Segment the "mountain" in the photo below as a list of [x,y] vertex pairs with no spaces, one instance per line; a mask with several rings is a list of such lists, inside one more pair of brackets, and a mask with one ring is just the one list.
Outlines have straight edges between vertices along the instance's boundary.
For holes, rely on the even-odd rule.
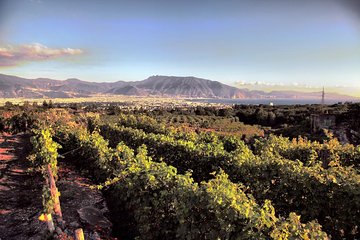
[[127,91],[123,90],[130,90],[132,92],[139,93],[136,95],[154,95],[169,96],[190,97],[199,98],[197,97],[208,98],[244,98],[249,97],[249,91],[243,90],[223,84],[219,82],[193,77],[160,76],[153,76],[141,81],[129,83],[129,85],[125,87],[124,86],[115,89],[111,89],[109,92],[117,94],[127,94]]
[[251,93],[247,90],[243,90],[223,84],[219,82],[193,77],[154,76],[148,78],[142,81],[132,82],[121,81],[110,83],[105,82],[99,83],[83,81],[78,79],[68,79],[64,81],[44,78],[34,79],[29,79],[0,74],[0,97],[7,98],[14,98],[18,97],[33,98],[49,97],[58,98],[84,97],[96,94],[111,94],[132,95],[147,96],[151,95],[156,96],[168,96],[214,98],[246,98],[251,97]]
[[[291,91],[273,91],[264,94],[267,96],[280,99],[320,99],[321,95],[321,91],[317,92],[311,92]],[[340,94],[332,92],[327,92],[326,91],[325,96],[327,100],[349,101],[359,101],[359,98],[342,94]]]
[[[192,77],[160,76],[153,76],[141,81],[125,82],[127,81],[107,82],[93,82],[83,81],[75,78],[64,80],[55,80],[46,78],[30,79],[7,75],[0,74],[0,98],[15,98],[19,97],[30,98],[63,98],[86,97],[96,94],[129,95],[144,96],[188,97],[189,98],[213,98],[266,99],[320,99],[322,92],[316,92],[282,91],[271,91],[269,92],[258,90],[241,89],[218,82],[200,78]],[[359,98],[333,93],[326,93],[326,99],[336,99],[340,101],[359,101]]]
[[64,81],[45,78],[31,79],[21,78],[19,77],[0,74],[0,97],[5,98],[14,98],[18,97],[31,98],[44,98],[42,97],[59,98],[86,97],[95,94],[104,93],[110,89],[122,86],[129,83],[121,81],[110,83],[105,83],[90,82],[84,81],[77,79],[68,79]]
[[[248,82],[240,81],[234,83],[234,86],[241,89],[247,89],[251,91],[260,91],[273,94],[282,93],[288,93],[290,96],[293,92],[294,95],[299,95],[300,92],[302,96],[312,95],[316,94],[318,98],[319,91],[320,93],[323,89],[323,86],[315,82],[313,83],[314,85],[294,83],[282,84],[277,83],[257,82]],[[325,90],[327,98],[331,98],[332,94],[331,93],[340,93],[344,96],[351,96],[353,97],[360,96],[360,85],[346,86],[348,85],[341,85],[329,85],[325,87]],[[340,97],[336,94],[333,96],[336,98]],[[273,92],[275,88],[277,92]]]

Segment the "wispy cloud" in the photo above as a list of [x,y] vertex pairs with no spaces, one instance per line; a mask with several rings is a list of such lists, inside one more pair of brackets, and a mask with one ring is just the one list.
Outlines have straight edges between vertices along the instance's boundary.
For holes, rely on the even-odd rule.
[[37,43],[28,44],[17,46],[12,46],[0,47],[0,67],[9,66],[15,66],[27,62],[37,61],[50,60],[57,58],[82,54],[85,52],[81,49],[65,48],[50,48],[41,44]]

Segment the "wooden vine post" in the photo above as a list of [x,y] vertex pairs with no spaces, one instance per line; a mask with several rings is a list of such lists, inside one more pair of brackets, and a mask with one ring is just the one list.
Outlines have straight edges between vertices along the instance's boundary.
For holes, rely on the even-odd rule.
[[52,215],[50,214],[42,214],[39,218],[40,221],[46,222],[49,232],[52,233],[55,231],[55,227],[53,222]]
[[75,240],[84,240],[84,234],[82,228],[79,228],[75,230]]
[[62,215],[60,203],[59,196],[60,195],[56,186],[54,176],[51,169],[51,165],[49,164],[48,163],[47,168],[48,178],[50,191],[52,200],[54,201],[54,211],[55,215],[59,218],[60,221],[62,221]]

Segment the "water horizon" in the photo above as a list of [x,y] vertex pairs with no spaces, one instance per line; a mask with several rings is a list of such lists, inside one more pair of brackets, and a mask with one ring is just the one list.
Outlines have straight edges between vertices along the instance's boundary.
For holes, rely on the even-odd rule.
[[[189,98],[188,101],[194,102],[209,103],[215,104],[236,105],[234,104],[241,105],[275,105],[273,106],[280,105],[298,105],[321,104],[321,99],[209,99],[203,99]],[[341,103],[352,102],[359,102],[359,100],[357,101],[352,100],[352,101],[347,100],[335,99],[327,99],[329,100],[325,100],[325,105],[329,105]]]

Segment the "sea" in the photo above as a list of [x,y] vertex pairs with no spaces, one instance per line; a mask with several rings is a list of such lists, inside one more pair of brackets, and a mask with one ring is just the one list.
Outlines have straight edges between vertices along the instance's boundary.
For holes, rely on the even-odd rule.
[[[210,103],[215,104],[236,105],[234,104],[241,105],[275,105],[301,105],[316,104],[320,104],[322,100],[318,99],[186,99],[189,101],[193,102]],[[334,99],[327,99],[329,100],[325,100],[325,104],[330,105],[340,103],[345,103],[345,101],[338,100]]]

